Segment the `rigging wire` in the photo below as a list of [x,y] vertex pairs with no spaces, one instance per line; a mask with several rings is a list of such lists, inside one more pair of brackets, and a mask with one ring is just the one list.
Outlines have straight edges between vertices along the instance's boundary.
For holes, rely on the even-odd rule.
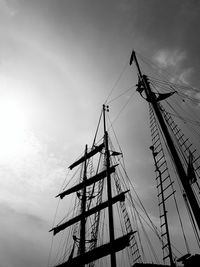
[[[162,78],[162,81],[166,82],[169,84],[170,84],[176,88],[176,86],[180,87],[183,89],[188,90],[192,90],[196,92],[197,93],[199,93],[199,89],[196,88],[192,86],[187,83],[185,83],[178,77],[173,77],[175,76],[171,73],[165,68],[159,68],[159,64],[153,63],[152,60],[151,60],[140,53],[137,52],[137,56],[138,54],[140,59],[146,65],[151,67],[151,69],[156,70],[156,75]],[[175,83],[171,81],[176,80],[176,83]],[[149,74],[148,77],[151,77]],[[154,79],[156,79],[155,76]],[[166,81],[165,79],[166,77]],[[158,78],[157,80],[159,80]]]
[[[69,178],[69,180],[66,184],[65,187],[64,184],[65,184],[64,182],[62,186],[64,186],[64,187],[61,188],[60,191],[59,191],[60,193],[62,188],[62,191],[64,191],[69,185],[80,170],[80,168],[78,168],[78,170],[77,168],[75,172],[72,176],[70,180]],[[68,171],[68,175],[70,171],[70,170],[69,168]],[[76,182],[75,180],[74,183],[72,184],[73,186]]]
[[[173,98],[171,98],[171,103],[172,101],[175,105],[175,106],[179,107],[180,111],[181,109],[183,113],[186,113],[186,110],[181,106],[179,102],[175,101],[177,100]],[[196,114],[192,114],[195,115],[195,119],[197,116]],[[165,102],[168,102],[168,100],[165,100]]]
[[[151,253],[152,253],[156,263],[159,264],[159,260],[154,248],[152,242],[151,242],[146,230],[145,229],[143,222],[142,224],[141,216],[139,216],[139,214],[137,210],[135,208],[135,214],[136,212],[135,217],[136,215],[136,214],[142,228],[142,230],[149,246],[149,251],[150,249],[149,253],[152,258]],[[144,252],[143,250],[143,254],[145,255]],[[141,239],[140,242],[142,245],[141,241]],[[146,258],[145,261],[147,261]],[[153,258],[152,261],[153,263]],[[140,235],[139,238],[140,239]]]
[[[121,230],[124,235],[126,234],[125,226],[122,224],[122,216],[123,218],[122,212],[119,206],[120,205],[117,205],[117,209],[118,215],[121,219],[119,220],[120,222]],[[127,256],[129,259],[130,265],[131,263],[131,257],[127,250],[126,249],[127,255]],[[117,187],[116,184],[115,186]]]
[[134,86],[130,86],[129,88],[125,90],[125,91],[114,98],[112,99],[108,102],[107,103],[108,105],[113,102],[117,100],[119,98],[126,94],[128,93],[126,92],[128,92],[134,88]]
[[[130,101],[135,94],[136,92],[137,91],[133,92],[129,98],[126,102],[122,107],[115,118],[112,122],[112,124],[114,124],[121,114]],[[110,128],[109,126],[108,131]]]
[[[199,137],[200,135],[200,133],[193,128],[191,124],[189,128],[186,124],[186,122],[190,122],[188,123],[198,126],[200,126],[200,122],[196,120],[194,120],[187,118],[183,117],[183,115],[179,115],[178,111],[173,108],[171,104],[170,104],[168,100],[163,101],[166,103],[167,103],[174,112],[177,115],[168,112],[168,114],[170,114],[177,117],[184,122],[185,125],[187,126],[188,130]],[[177,86],[176,91],[173,86],[174,86],[173,83],[169,83],[165,82],[164,84],[165,84],[176,92],[177,92],[177,96],[181,97],[181,95],[191,100],[191,97],[188,97],[188,95],[186,95],[178,91],[178,85],[175,86]],[[182,114],[186,113],[186,109],[182,109],[184,108],[178,103],[174,97],[173,97],[169,99],[171,102],[175,102],[175,107],[179,107],[179,108],[182,112]],[[153,79],[149,79],[151,80],[151,85],[152,83],[154,88],[156,87],[157,92],[158,91],[156,85],[155,87],[154,82],[152,82]],[[198,100],[193,98],[194,101],[195,99],[197,103],[200,103]],[[162,85],[164,83],[160,81],[159,83]],[[187,91],[188,90],[191,88],[187,87]],[[188,104],[188,108],[190,107]],[[195,113],[195,117],[196,119],[196,115]],[[165,89],[166,91],[166,86]],[[192,111],[194,112],[193,109]]]
[[154,77],[150,75],[148,75],[148,79],[149,77],[150,81],[154,81],[156,84],[168,87],[175,91],[178,89],[182,90],[180,92],[183,90],[187,91],[185,92],[192,91],[196,93],[199,93],[199,89],[191,86],[190,84],[186,85],[181,82],[178,84],[179,83],[170,82],[169,80],[165,80],[161,79],[163,80]]
[[[185,240],[186,250],[189,251],[188,241],[187,241],[183,227],[182,221],[180,215],[180,213],[178,207],[177,201],[174,193],[173,195],[175,203],[175,207],[176,207],[179,218],[179,223],[180,221],[181,229],[183,234],[184,242]],[[165,143],[165,147],[167,150],[169,154],[170,155],[171,155],[171,153],[168,147],[162,131],[159,125],[158,123],[158,125],[160,134],[161,134],[163,142]],[[172,193],[174,191],[173,184],[171,182],[172,182],[171,177],[169,174],[170,180],[171,185],[172,189]],[[172,156],[170,156],[171,163],[173,168],[175,169],[174,165],[172,163]],[[178,251],[173,245],[172,246]],[[177,172],[175,171],[175,172],[177,176]],[[179,183],[179,180],[178,181]]]
[[119,75],[113,86],[110,91],[110,92],[107,97],[104,103],[105,104],[107,104],[109,98],[112,94],[116,87],[123,75],[128,66],[128,60],[125,65],[122,69],[122,70]]
[[171,78],[171,74],[165,69],[166,70],[162,69],[162,73],[161,74],[160,69],[158,65],[159,64],[154,63],[146,57],[142,55],[139,53],[136,54],[139,55],[140,60],[147,66],[151,68],[150,69],[149,72],[151,69],[151,71],[153,70],[155,74],[163,79],[164,76],[164,79],[169,79]]
[[[174,165],[172,159],[171,151],[170,151],[163,134],[160,128],[160,132],[162,136],[163,141],[165,144],[166,149],[167,149],[170,156],[171,164],[178,179],[177,180],[180,188],[182,188],[181,191],[184,192],[184,191],[179,181],[179,177],[177,173],[177,170],[176,170]],[[198,240],[200,240],[197,232],[195,229],[194,221],[193,216],[190,209],[189,205],[186,203],[185,198],[184,200],[186,204],[186,207],[188,211],[189,216],[191,221],[191,224],[194,230],[194,233],[198,244]],[[189,250],[189,248],[187,240],[185,236],[185,233],[184,235],[184,239],[186,242],[185,241],[186,249]],[[183,194],[184,196],[184,193]],[[182,230],[183,232],[183,229]]]
[[[57,252],[56,258],[58,262],[64,261],[71,250],[71,246],[68,250],[67,247],[70,243],[69,241],[70,237],[71,237],[76,234],[75,233],[77,229],[77,225],[76,223],[72,229],[71,227],[69,232],[68,230],[68,234],[65,236],[65,240],[64,237],[64,232],[62,232],[62,234]],[[75,212],[78,205],[79,199],[75,198],[75,204],[70,206],[74,207],[73,208],[72,218],[73,217],[74,217]],[[61,244],[62,246],[62,251],[61,248]],[[60,257],[60,261],[59,258],[59,256]],[[59,255],[60,253],[60,256]]]
[[[180,86],[176,88],[176,91],[174,88],[172,85],[172,83],[169,83],[171,84],[167,87],[164,87],[165,91],[169,86],[170,90],[172,89],[175,93],[176,92],[178,97],[179,96],[181,98],[183,97],[197,103],[200,103],[200,99],[199,101],[197,98],[194,98],[190,96],[189,95],[184,93],[181,91],[179,91],[180,87],[179,89]],[[176,105],[178,105],[181,110],[185,112],[186,112],[185,109],[181,108],[183,107],[181,106],[180,105],[174,98],[172,98],[172,102],[176,101]],[[151,79],[151,85],[152,83],[155,88],[156,86],[156,85],[155,81],[152,81]],[[163,84],[159,84],[159,86],[161,85]],[[185,101],[181,99],[181,100],[185,102]],[[189,87],[188,90],[190,89]],[[196,118],[196,113],[195,116]]]
[[195,121],[188,118],[185,118],[180,115],[179,115],[177,111],[174,111],[178,114],[171,113],[169,112],[167,113],[174,117],[176,117],[183,121],[185,124],[187,122],[197,126],[200,126],[200,122],[199,121]]
[[178,89],[182,90],[181,91],[185,90],[187,93],[190,89],[190,91],[195,91],[193,92],[199,93],[199,90],[198,89],[193,87],[189,85],[183,84],[182,82],[178,83],[171,82],[170,80],[159,79],[154,76],[148,75],[149,80],[160,86],[164,86],[165,88],[169,88],[175,91]]
[[[145,231],[145,230],[141,221],[141,217],[134,204],[133,205],[133,200],[131,195],[129,193],[129,197],[130,197],[132,201],[131,202],[132,206],[134,206],[134,210],[137,212],[138,216],[139,219],[145,235],[148,236],[144,231]],[[157,263],[159,262],[155,252],[151,243],[149,239],[149,242],[147,238],[147,242],[148,242],[150,247],[152,250],[152,252]],[[113,127],[112,125],[112,129],[114,133],[116,139],[120,150],[121,151],[120,145]],[[139,238],[142,251],[144,251],[142,247],[142,244],[140,238],[140,234],[139,237]],[[128,177],[128,176],[126,172],[126,170],[124,167],[125,176]],[[123,178],[123,174],[122,176],[121,174],[122,180],[124,180],[124,183],[126,186],[126,183],[124,179]],[[149,220],[153,226],[154,230],[155,230],[153,222],[152,223],[149,217]],[[157,230],[156,228],[156,233],[160,240],[160,237],[157,231]],[[131,185],[132,186],[133,186],[132,183],[129,178],[128,178],[129,182]],[[139,201],[141,201],[139,197],[138,197]],[[147,214],[146,210],[145,209],[144,207],[144,209],[146,213]],[[138,196],[137,194],[135,190],[136,195]],[[138,228],[138,232],[139,234],[139,229]],[[123,167],[122,164],[121,167]],[[137,220],[136,221],[137,223]]]
[[192,226],[196,239],[197,243],[200,249],[200,239],[196,225],[194,219],[191,209],[187,200],[187,196],[186,198],[185,194],[183,195],[185,202],[186,206],[191,222]]
[[[190,253],[190,251],[187,239],[186,238],[185,232],[183,226],[182,220],[181,218],[179,209],[176,197],[175,198],[175,194],[173,194],[174,201],[178,216],[181,227],[182,232],[186,247],[187,253]],[[162,137],[162,141],[164,142],[165,146],[168,151],[169,155],[171,155],[165,139],[162,132],[160,126],[159,128],[159,124],[157,124],[157,126]],[[176,191],[174,189],[174,187],[172,181],[171,176],[169,172],[169,168],[168,171],[168,173],[170,181],[171,186],[172,188],[172,192]],[[172,164],[172,160],[170,156],[170,158]],[[176,174],[178,173],[176,172],[175,172]],[[166,162],[167,164],[167,161]]]
[[[116,97],[112,99],[108,102],[109,99],[120,80],[125,71],[127,66],[125,66],[119,76],[119,77],[115,83],[108,96],[105,102],[105,104],[109,104],[115,101],[119,98],[126,94],[128,92],[133,88],[133,86],[127,89],[127,90]],[[135,92],[131,94],[131,95],[116,117],[112,122],[112,124],[110,120],[110,125],[109,130],[111,127],[114,131],[113,126],[113,125],[120,115],[124,109],[128,104],[131,99],[136,92],[135,90]],[[97,130],[95,134],[95,139],[94,137],[93,146],[95,143],[99,126],[101,119],[102,113],[101,113],[97,128]],[[147,218],[149,219],[151,225],[154,230],[156,229],[156,233],[158,233],[156,226],[153,223],[148,214]],[[136,194],[136,196],[139,200],[139,204],[141,202],[134,188],[130,179],[128,178],[129,183],[130,183],[133,190]],[[156,82],[154,81],[151,83],[155,90],[157,90]],[[168,84],[167,83],[165,88],[167,88],[168,85],[171,89],[176,90],[172,87],[170,87],[170,83]],[[141,215],[138,215],[139,220],[141,221]],[[124,171],[127,177],[125,178],[129,177],[128,176],[125,169]],[[103,225],[102,229],[104,229],[104,222],[105,224],[104,220],[102,224]],[[143,212],[147,214],[146,210],[144,208]],[[135,209],[135,213],[136,212],[139,214],[138,210]],[[124,164],[124,159],[122,155],[122,160]],[[133,205],[133,198],[131,198],[132,203]],[[102,236],[106,233],[105,232],[104,230]],[[150,242],[150,247],[152,247],[152,245]],[[118,141],[116,137],[116,139],[119,145],[119,142]],[[115,132],[113,131],[115,136],[116,136]],[[125,183],[125,180],[123,180],[123,183]],[[143,210],[143,205],[141,205],[141,206]],[[143,224],[141,222],[141,224],[143,228]],[[119,146],[120,149],[121,152],[121,147]],[[123,169],[123,164],[122,167]],[[104,215],[105,217],[105,212]],[[124,166],[125,168],[125,165]]]
[[[53,247],[53,243],[54,239],[52,235],[51,242],[48,258],[47,265],[47,267],[49,267],[50,262],[51,258],[52,251]],[[52,229],[55,224],[56,219],[60,203],[60,198],[59,198],[56,208],[54,216],[52,223],[52,227],[51,227]],[[59,192],[61,192],[61,190],[66,182],[67,178],[69,174],[69,169],[62,184],[60,188]]]
[[[141,205],[142,209],[141,210],[143,211],[150,223],[150,226],[148,223],[140,213],[136,210],[138,214],[138,216],[142,218],[144,221],[157,236],[160,241],[160,235],[157,228],[153,222],[152,221],[143,204],[132,183],[132,182],[129,177],[126,171],[125,165],[123,157],[122,157],[124,165],[125,166],[121,165],[121,166],[123,169],[125,175],[127,179],[130,184],[132,189],[136,196],[140,204],[140,206],[138,205],[139,208]],[[133,199],[131,194],[129,194],[130,198],[131,202],[130,200],[131,205],[135,206],[134,203]],[[173,248],[181,255],[183,255],[183,253],[181,253],[172,243]]]
[[93,147],[96,141],[97,134],[99,129],[100,124],[103,113],[103,110],[102,110],[100,115],[97,127],[94,138],[92,146]]
[[[195,119],[191,119],[183,117],[183,115],[180,115],[177,110],[176,110],[171,106],[167,100],[165,100],[165,104],[166,102],[174,112],[175,114],[176,112],[176,115],[169,112],[167,113],[173,116],[178,118],[183,121],[185,126],[186,126],[188,130],[198,138],[200,137],[200,132],[197,132],[199,131],[192,126],[195,126],[197,127],[200,126],[200,122],[196,120],[197,114],[192,114],[194,115]],[[173,98],[171,98],[171,100],[174,104],[175,107],[179,107],[182,112],[181,114],[187,113],[186,112],[186,110],[182,108],[182,106],[178,105],[180,104],[175,101],[175,103]],[[190,126],[189,126],[186,124],[187,122],[190,123]],[[189,104],[188,107],[189,108],[190,108]],[[192,112],[193,113],[193,110],[191,110]]]
[[[200,122],[196,120],[187,118],[183,117],[183,115],[179,115],[178,111],[173,108],[170,104],[168,100],[165,100],[165,104],[166,102],[170,107],[176,114],[177,115],[167,112],[170,114],[179,118],[180,119],[186,124],[186,122],[190,122],[188,123],[198,126],[200,126]],[[176,104],[174,104],[175,107],[179,107],[179,108],[182,112],[182,114],[186,113],[186,109],[184,108],[172,97],[171,99],[170,97],[170,101]],[[191,133],[192,132],[199,137],[200,135],[197,130],[195,130],[190,124],[190,128],[189,126],[188,129]],[[177,90],[176,93],[177,91],[177,96],[181,97],[180,96],[180,94]],[[198,114],[194,114],[195,118],[196,119],[197,115]],[[190,114],[194,112],[195,111],[191,110]],[[189,104],[188,106],[187,104],[188,108],[190,108]]]

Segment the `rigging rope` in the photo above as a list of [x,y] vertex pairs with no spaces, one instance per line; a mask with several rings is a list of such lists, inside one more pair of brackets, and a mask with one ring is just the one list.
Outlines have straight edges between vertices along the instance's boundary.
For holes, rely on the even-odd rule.
[[126,91],[122,93],[117,96],[109,101],[107,104],[110,105],[110,103],[114,102],[116,100],[121,97],[134,88],[134,86],[130,86],[127,90],[124,90]]
[[[186,207],[190,218],[192,227],[193,227],[195,236],[198,244],[199,246],[199,241],[200,239],[198,233],[196,229],[196,227],[190,207],[188,204],[186,199],[184,198],[185,204],[186,202]],[[171,164],[178,179],[177,179],[181,192],[183,192],[182,194],[184,197],[184,194],[185,194],[183,189],[182,186],[179,181],[179,177],[176,170],[172,160],[173,157],[172,156],[168,146],[167,145],[166,141],[161,130],[159,131],[161,132],[163,141],[165,144],[166,149],[167,149],[170,156]],[[187,251],[189,251],[189,248],[188,243],[186,238],[185,233],[183,235]],[[184,160],[185,160],[187,166],[187,161],[185,156],[182,151],[181,147],[179,147],[179,151],[182,155]],[[182,227],[182,219],[180,222],[182,230],[183,233],[184,231],[184,229]],[[177,139],[176,141],[178,143],[179,143]],[[179,210],[178,213],[179,215]]]
[[[115,118],[112,122],[112,126],[114,124],[121,114],[130,101],[133,96],[134,96],[136,92],[137,91],[133,92],[129,98],[124,105],[124,107],[123,105],[119,112]],[[109,128],[108,131],[110,128],[109,126]]]
[[119,75],[119,76],[111,89],[110,92],[107,97],[104,103],[105,104],[107,104],[109,98],[112,94],[113,92],[120,80],[123,75],[129,64],[128,65],[128,61],[127,61],[120,74]]

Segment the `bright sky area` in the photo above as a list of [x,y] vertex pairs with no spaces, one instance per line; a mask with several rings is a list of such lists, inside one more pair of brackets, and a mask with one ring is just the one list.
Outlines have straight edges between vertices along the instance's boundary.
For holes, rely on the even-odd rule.
[[[54,197],[59,191],[66,174],[67,168],[82,151],[86,143],[90,145],[102,106],[122,71],[129,60],[132,48],[163,67],[172,69],[174,76],[195,86],[199,87],[200,53],[199,20],[200,2],[195,0],[131,0],[0,0],[0,170],[0,267],[46,267],[52,235],[47,232],[51,227],[57,203]],[[129,104],[114,125],[123,149],[129,172],[134,174],[136,185],[144,200],[149,200],[153,186],[143,186],[149,175],[148,169],[152,163],[151,154],[146,152],[150,142],[150,137],[147,120],[148,116],[147,108],[142,99],[137,95]],[[110,100],[138,82],[133,68],[130,68],[111,96]],[[127,100],[125,95],[120,101],[110,106],[110,115],[113,120],[120,109]]]

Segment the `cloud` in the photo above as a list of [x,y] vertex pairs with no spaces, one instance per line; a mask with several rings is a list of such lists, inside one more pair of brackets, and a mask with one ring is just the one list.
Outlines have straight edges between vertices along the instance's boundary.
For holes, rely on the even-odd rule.
[[48,225],[46,221],[35,215],[30,214],[17,211],[17,210],[11,207],[5,202],[0,202],[0,214],[1,218],[0,227],[1,242],[0,249],[1,264],[5,267],[16,267],[35,266],[36,263],[38,267],[39,266],[43,266],[46,260],[47,251],[46,246],[48,247],[48,240],[45,235],[45,232],[47,232]]
[[0,205],[0,209],[1,223],[4,223],[4,220],[7,224],[7,219],[17,220],[27,223],[31,226],[30,227],[38,228],[45,227],[47,223],[45,220],[36,215],[18,211],[5,202],[1,202]]
[[185,63],[188,59],[187,53],[185,51],[178,49],[161,49],[155,53],[152,58],[155,63],[160,69],[160,73],[167,74],[171,74],[169,78],[170,82],[175,83],[189,85],[192,80],[192,77],[194,73],[194,68],[190,66],[187,66]]
[[200,93],[198,93],[194,95],[196,96],[195,97],[200,100]]
[[45,145],[40,143],[36,137],[32,134],[30,137],[34,142],[29,144],[29,153],[24,156],[26,157],[13,157],[10,161],[4,162],[0,162],[0,202],[4,202],[9,207],[19,213],[26,214],[30,214],[26,220],[27,227],[29,227],[28,220],[35,220],[35,216],[42,218],[50,222],[54,213],[57,202],[54,197],[59,191],[65,176],[66,171],[63,160],[58,158],[48,151]]
[[15,15],[17,11],[17,1],[15,0],[0,0],[0,12],[6,15],[11,17]]
[[176,67],[180,65],[186,58],[186,53],[177,49],[173,50],[163,49],[164,50],[159,50],[153,57],[153,59],[161,68]]
[[152,55],[156,55],[157,64],[162,68],[167,68],[176,66],[181,67],[176,74],[178,76],[192,67],[193,70],[189,78],[189,82],[195,87],[199,87],[199,81],[198,74],[200,66],[199,61],[199,53],[200,39],[198,34],[200,25],[199,20],[200,2],[195,0],[187,1],[188,0],[176,1],[172,0],[164,1],[160,1],[154,0],[150,1],[138,0],[134,1],[134,4],[130,5],[132,26],[132,31],[134,34],[134,45],[136,50],[148,58],[152,58]]
[[0,253],[1,262],[4,267],[25,267],[44,266],[47,262],[49,246],[51,240],[51,236],[48,232],[53,216],[57,202],[54,197],[58,191],[65,175],[65,169],[61,160],[57,158],[51,153],[48,152],[45,145],[40,143],[33,133],[30,135],[31,141],[30,146],[33,145],[33,149],[30,147],[29,154],[24,158],[14,158],[9,162],[0,165],[0,215],[1,219],[0,226],[0,234],[1,238]]
[[179,79],[182,83],[187,84],[189,83],[191,76],[193,73],[193,68],[189,68],[184,70],[182,70],[184,71],[180,74]]

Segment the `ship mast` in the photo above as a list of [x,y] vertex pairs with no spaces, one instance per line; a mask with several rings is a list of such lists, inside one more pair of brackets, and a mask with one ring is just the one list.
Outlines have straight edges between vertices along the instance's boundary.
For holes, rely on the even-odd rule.
[[[60,264],[56,265],[56,267],[75,267],[79,266],[82,267],[95,261],[107,256],[110,256],[110,267],[117,267],[116,253],[126,248],[129,244],[131,237],[135,232],[129,230],[126,234],[121,236],[122,237],[115,238],[114,228],[113,205],[119,202],[125,202],[125,194],[129,191],[121,191],[115,196],[112,195],[112,189],[111,174],[115,172],[115,168],[119,164],[113,165],[110,159],[110,154],[108,142],[108,133],[106,127],[106,123],[105,114],[108,110],[108,106],[103,105],[104,142],[98,146],[94,144],[89,152],[86,144],[84,155],[68,167],[71,170],[83,163],[83,176],[82,181],[68,189],[57,195],[57,197],[63,198],[70,194],[75,193],[81,190],[80,200],[81,204],[81,213],[54,227],[50,230],[55,235],[69,227],[79,222],[80,230],[80,238],[73,236],[79,244],[78,249],[75,253],[71,253],[67,260]],[[86,223],[87,218],[106,209],[108,207],[109,231],[109,242],[98,246],[91,247],[86,246],[86,243],[94,241],[87,238]],[[107,200],[100,202],[96,205],[92,204],[93,206],[87,205],[87,201],[92,197],[96,198],[97,196],[88,196],[89,186],[93,186],[97,183],[103,182],[103,178],[107,180]],[[103,170],[99,171],[93,176],[87,172],[87,170],[89,159],[102,152],[105,156],[105,159],[103,163]]]
[[153,109],[155,113],[161,128],[166,140],[167,144],[172,156],[177,172],[188,200],[197,225],[200,232],[200,208],[196,198],[189,182],[189,179],[183,166],[177,151],[170,135],[166,124],[162,115],[161,109],[156,97],[155,93],[152,92],[147,76],[142,74],[135,52],[133,50],[131,58],[130,63],[130,66],[134,60],[138,71],[139,81],[140,84],[144,90],[146,95],[146,100],[151,103]]
[[[80,238],[80,245],[79,249],[80,251],[80,255],[84,254],[85,252],[85,233],[86,231],[85,226],[86,220],[85,216],[86,208],[86,188],[87,170],[87,146],[86,144],[85,151],[85,160],[84,165],[83,182],[83,186],[81,202],[81,210],[82,216],[81,221]],[[83,263],[82,267],[86,266]]]
[[[109,231],[111,247],[113,245],[114,239],[114,228],[113,215],[112,198],[111,178],[110,175],[109,171],[110,167],[110,156],[108,144],[108,133],[106,129],[105,112],[108,111],[108,106],[103,105],[103,114],[104,132],[105,151],[106,155],[106,164],[107,182],[107,186],[108,204],[108,208],[109,226]],[[111,262],[111,267],[116,267],[116,256],[114,251],[113,251],[110,256]]]

